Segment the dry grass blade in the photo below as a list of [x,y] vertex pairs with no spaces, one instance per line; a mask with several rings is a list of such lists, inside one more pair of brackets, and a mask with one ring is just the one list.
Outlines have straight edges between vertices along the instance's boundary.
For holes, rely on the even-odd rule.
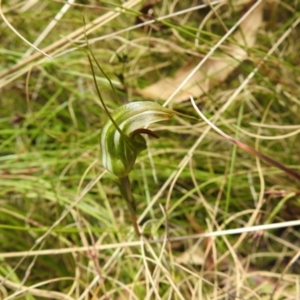
[[[192,76],[176,95],[173,99],[174,102],[180,102],[189,99],[190,95],[194,97],[198,97],[207,92],[214,86],[220,82],[224,81],[235,68],[244,60],[248,57],[247,51],[246,49],[254,46],[256,38],[256,34],[262,22],[263,1],[241,22],[239,29],[231,38],[236,42],[227,46],[224,54],[218,57],[211,57],[207,59],[200,69]],[[179,85],[186,79],[196,66],[195,60],[193,60],[176,71],[174,77],[167,77],[143,89],[138,91],[143,97],[153,99],[169,99],[176,90]]]
[[[3,87],[11,81],[10,75],[14,79],[15,79],[27,72],[34,65],[39,65],[45,58],[43,53],[48,53],[51,57],[55,57],[56,54],[61,52],[65,49],[69,47],[74,41],[81,40],[84,36],[84,31],[88,36],[88,34],[107,23],[115,18],[120,15],[121,8],[117,8],[113,10],[106,13],[87,25],[81,27],[51,44],[42,49],[38,52],[36,52],[27,57],[22,58],[20,61],[13,65],[9,68],[0,73],[0,88]],[[139,0],[131,0],[122,5],[122,8],[129,9],[138,3],[139,3]],[[5,17],[2,11],[0,5],[0,10],[2,13],[2,17]],[[27,40],[23,37],[20,37],[24,40]],[[30,42],[30,46],[33,47],[33,46]],[[7,21],[7,25],[9,24]]]
[[57,281],[65,280],[69,280],[70,281],[74,279],[71,277],[67,278],[53,279],[43,282],[41,282],[33,286],[26,286],[18,284],[5,278],[1,276],[0,275],[0,279],[1,281],[5,281],[5,285],[16,292],[10,296],[5,298],[7,300],[12,300],[17,298],[21,295],[24,295],[27,291],[27,293],[31,293],[31,295],[36,296],[41,298],[63,300],[74,300],[74,298],[70,296],[60,292],[54,291],[44,290],[39,287],[46,285],[48,283],[53,283]]

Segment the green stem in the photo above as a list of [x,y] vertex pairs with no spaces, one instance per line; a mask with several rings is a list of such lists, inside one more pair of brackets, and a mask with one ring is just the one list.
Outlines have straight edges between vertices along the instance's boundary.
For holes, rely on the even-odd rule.
[[135,200],[132,193],[130,181],[128,176],[124,176],[126,177],[119,178],[120,186],[119,184],[120,191],[127,204],[131,217],[132,224],[136,233],[137,237],[140,237],[141,235],[138,227],[136,215],[136,209]]

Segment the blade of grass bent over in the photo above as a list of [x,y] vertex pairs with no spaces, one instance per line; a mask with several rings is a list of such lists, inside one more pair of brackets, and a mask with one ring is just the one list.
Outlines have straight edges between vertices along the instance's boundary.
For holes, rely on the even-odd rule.
[[218,133],[226,139],[240,148],[251,154],[256,156],[274,166],[283,171],[300,182],[300,174],[296,172],[275,160],[260,152],[251,147],[244,143],[228,135],[221,130],[217,127],[209,120],[207,119],[199,109],[196,104],[193,98],[194,97],[190,97],[191,102],[194,108],[202,119],[212,128]]

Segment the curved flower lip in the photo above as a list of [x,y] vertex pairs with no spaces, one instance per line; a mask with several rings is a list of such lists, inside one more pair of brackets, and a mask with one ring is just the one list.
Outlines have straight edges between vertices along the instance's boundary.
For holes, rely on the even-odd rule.
[[138,129],[137,129],[131,133],[131,137],[133,138],[138,134],[146,134],[151,136],[155,138],[159,138],[159,136],[157,135],[152,131],[148,129],[144,128],[140,128]]

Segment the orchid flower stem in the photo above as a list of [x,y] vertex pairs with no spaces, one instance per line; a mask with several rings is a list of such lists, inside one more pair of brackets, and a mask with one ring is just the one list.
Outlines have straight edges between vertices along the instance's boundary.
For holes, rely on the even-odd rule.
[[141,234],[138,227],[136,213],[136,207],[135,200],[132,193],[130,181],[128,176],[124,176],[126,177],[119,178],[119,185],[120,191],[127,204],[128,209],[131,217],[132,224],[134,228],[134,230],[138,238],[141,237]]

